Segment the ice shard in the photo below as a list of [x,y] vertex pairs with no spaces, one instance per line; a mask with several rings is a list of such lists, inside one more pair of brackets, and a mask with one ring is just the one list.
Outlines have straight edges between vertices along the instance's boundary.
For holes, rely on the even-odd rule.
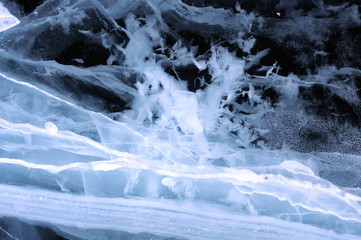
[[2,32],[19,24],[19,20],[8,11],[8,9],[3,6],[1,2],[0,3],[0,32]]

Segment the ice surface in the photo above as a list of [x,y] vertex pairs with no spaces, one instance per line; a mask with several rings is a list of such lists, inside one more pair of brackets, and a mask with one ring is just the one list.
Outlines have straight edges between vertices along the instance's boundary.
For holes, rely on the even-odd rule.
[[0,32],[2,32],[15,26],[21,22],[14,16],[5,8],[1,2],[0,3]]
[[[321,6],[305,14],[294,5],[279,5],[275,16],[269,18],[243,10],[243,3],[235,1],[231,9],[193,6],[180,1],[117,1],[49,0],[21,19],[21,24],[0,33],[0,237],[23,239],[28,234],[35,239],[43,239],[40,228],[47,228],[68,239],[344,239],[361,239],[361,173],[359,109],[359,70],[356,65],[335,67],[326,63],[316,71],[282,73],[285,62],[270,61],[284,39],[294,37],[302,24],[323,21],[327,22],[321,32],[304,30],[302,37],[321,47],[329,26],[347,20],[352,29],[359,25],[353,6],[336,6],[331,10]],[[287,10],[296,15],[278,20]],[[262,41],[269,42],[270,48],[261,48]],[[275,30],[271,22],[284,27]],[[338,19],[327,14],[340,14]]]
[[307,238],[316,239],[358,239],[352,236],[338,236],[331,232],[300,224],[281,221],[267,217],[244,216],[231,213],[225,214],[223,209],[219,209],[214,206],[192,203],[180,206],[166,200],[156,201],[150,200],[146,201],[138,199],[122,199],[116,198],[110,199],[69,195],[38,190],[6,186],[0,186],[3,193],[0,212],[5,212],[9,215],[15,217],[19,216],[34,221],[42,221],[55,223],[61,225],[61,230],[72,232],[75,226],[85,229],[107,229],[137,233],[147,232],[157,236],[172,237],[183,239],[237,239],[241,236],[250,239],[303,239]]

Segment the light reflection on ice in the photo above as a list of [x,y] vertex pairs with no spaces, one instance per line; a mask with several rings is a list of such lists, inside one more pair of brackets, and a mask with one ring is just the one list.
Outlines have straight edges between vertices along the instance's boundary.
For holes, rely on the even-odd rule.
[[20,21],[8,11],[9,10],[5,8],[1,2],[0,3],[0,32],[2,32],[7,30],[15,26],[20,23]]

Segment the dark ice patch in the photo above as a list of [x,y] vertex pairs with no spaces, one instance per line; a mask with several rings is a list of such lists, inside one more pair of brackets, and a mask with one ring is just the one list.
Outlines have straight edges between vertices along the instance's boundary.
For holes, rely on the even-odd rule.
[[206,85],[207,84],[211,83],[211,76],[208,72],[208,69],[207,69],[200,71],[195,65],[191,64],[190,65],[184,66],[177,66],[169,67],[165,68],[165,72],[169,74],[175,78],[176,79],[182,80],[187,82],[187,87],[189,91],[195,92],[199,89],[204,89]]
[[35,7],[37,7],[42,4],[45,0],[16,0],[14,1],[20,5],[22,10],[23,10],[24,14],[27,14],[31,12],[37,8]]
[[102,46],[96,43],[74,42],[59,54],[54,60],[62,64],[68,65],[72,65],[88,67],[99,65],[106,65],[108,59],[110,55],[110,51]]
[[305,101],[304,110],[309,114],[315,114],[322,117],[326,119],[334,119],[339,121],[352,123],[355,124],[360,124],[360,118],[354,110],[353,106],[344,99],[336,94],[328,88],[320,84],[315,84],[310,87],[299,86],[299,99],[303,100]]

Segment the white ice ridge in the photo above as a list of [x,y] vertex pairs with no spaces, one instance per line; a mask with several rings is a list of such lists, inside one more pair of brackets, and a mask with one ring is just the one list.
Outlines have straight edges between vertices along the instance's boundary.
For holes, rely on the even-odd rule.
[[[170,161],[153,161],[142,156],[113,149],[84,136],[68,131],[61,131],[52,123],[46,122],[44,127],[37,127],[28,123],[16,123],[0,118],[0,132],[7,136],[25,137],[30,136],[44,141],[34,141],[29,145],[16,143],[12,146],[8,144],[5,149],[12,147],[12,151],[19,149],[33,148],[44,149],[43,145],[65,151],[81,153],[85,155],[112,159],[101,161],[72,162],[68,164],[58,164],[33,162],[23,159],[1,158],[4,171],[12,172],[20,167],[30,168],[32,170],[44,170],[54,175],[46,175],[38,171],[39,176],[43,176],[50,180],[57,179],[56,174],[70,170],[86,173],[93,177],[102,172],[112,172],[113,176],[119,176],[123,172],[130,176],[137,172],[151,173],[151,178],[143,178],[143,184],[154,192],[163,185],[176,193],[187,195],[187,191],[205,190],[212,186],[213,193],[222,201],[226,201],[244,205],[244,199],[250,197],[254,200],[266,196],[276,199],[278,203],[287,202],[292,206],[292,210],[300,208],[322,215],[334,216],[345,221],[361,222],[360,215],[360,198],[345,192],[326,181],[322,181],[314,175],[311,169],[295,161],[288,161],[268,169],[269,173],[260,173],[253,169],[241,168],[225,168],[204,165],[196,166],[188,166],[180,163],[174,164]],[[1,77],[11,82],[32,89],[78,110],[96,116],[104,116],[84,109],[57,97],[28,83],[18,81],[0,73]],[[280,214],[295,214],[287,210],[278,209],[275,215]],[[186,183],[193,185],[188,190],[180,188]],[[203,196],[195,196],[196,200],[209,201]],[[129,192],[122,189],[114,188],[114,192]],[[261,211],[265,206],[259,206],[254,211]],[[117,127],[127,127],[119,123]],[[125,179],[127,186],[131,180]],[[164,145],[163,150],[170,151]],[[138,135],[133,130],[132,135]],[[8,169],[4,166],[14,166]],[[288,174],[282,173],[286,170]],[[67,180],[71,183],[72,179]]]
[[339,239],[345,240],[360,239],[354,236],[346,235],[337,235],[330,231],[315,228],[298,223],[291,223],[267,217],[261,217],[243,216],[231,214],[225,215],[217,207],[198,203],[189,203],[182,205],[170,200],[153,201],[149,200],[145,201],[132,198],[125,199],[121,198],[101,198],[86,196],[78,196],[41,190],[35,188],[19,187],[4,185],[0,185],[0,215],[6,216],[19,217],[32,221],[40,221],[49,223],[61,228],[70,228],[75,226],[81,229],[101,229],[126,231],[132,233],[140,233],[145,232],[161,236],[178,237],[184,239],[238,239],[261,239],[293,239],[334,240]]
[[[91,115],[95,115],[100,116],[100,117],[109,119],[109,118],[100,113],[88,110],[74,104],[68,101],[54,95],[46,91],[39,88],[38,87],[27,82],[17,80],[6,75],[0,72],[0,77],[16,84],[27,87],[36,91],[44,95],[54,99],[69,106],[77,109],[77,110],[85,112]],[[131,131],[136,135],[141,137],[144,138],[144,136],[139,133],[134,131],[130,128],[126,126],[127,125],[120,122],[114,122],[123,127],[127,127],[127,129]]]
[[15,26],[21,22],[14,16],[3,6],[1,2],[0,3],[0,32],[2,32],[11,28]]
[[[62,98],[48,92],[34,85],[27,82],[21,81],[14,78],[8,76],[0,72],[0,76],[2,79],[23,87],[30,89],[38,94],[51,98],[59,102],[68,106],[78,112],[86,114],[95,121],[97,118],[101,123],[102,125],[107,124],[111,124],[113,128],[114,126],[121,130],[123,134],[126,133],[138,139],[137,145],[141,146],[142,144],[153,147],[157,151],[158,151],[167,156],[167,154],[164,150],[164,148],[170,148],[174,152],[180,155],[184,158],[188,158],[187,154],[175,148],[171,145],[167,143],[161,143],[153,141],[139,132],[134,130],[125,123],[119,122],[113,120],[101,113],[92,111],[84,108]],[[29,133],[31,132],[50,133],[49,131],[32,126],[28,124],[21,124],[17,125],[7,121],[5,119],[1,119],[1,123],[6,125],[8,129],[12,128],[10,126],[21,126],[22,131],[17,127],[14,128],[21,132],[24,130]],[[77,136],[84,139],[79,141],[86,143],[100,149],[108,154],[117,156],[116,150],[111,149],[107,149],[104,145],[100,146],[97,142],[83,136]],[[56,131],[52,135],[65,139],[71,139],[73,134],[72,132],[64,132],[60,133]],[[168,161],[174,161],[175,164],[177,164],[174,159],[168,158]],[[49,123],[47,126],[50,127]]]
[[[250,169],[238,169],[222,168],[211,166],[194,166],[190,167],[183,165],[176,166],[163,163],[149,161],[130,154],[124,153],[123,157],[119,159],[81,163],[81,162],[58,166],[47,164],[42,164],[30,163],[20,159],[0,158],[0,164],[8,164],[26,167],[27,168],[44,170],[54,174],[68,170],[84,172],[112,172],[117,171],[129,173],[136,171],[151,172],[155,174],[151,183],[144,182],[145,185],[158,185],[162,184],[176,191],[176,185],[181,185],[185,181],[191,181],[193,186],[200,189],[212,184],[216,183],[218,187],[213,189],[214,195],[225,195],[220,197],[227,199],[227,192],[223,193],[227,187],[229,192],[236,191],[245,196],[261,195],[273,197],[281,202],[285,201],[295,208],[300,207],[321,214],[332,215],[343,220],[361,223],[361,217],[360,204],[361,198],[343,191],[335,186],[320,181],[317,177],[311,181],[294,178],[288,178],[278,174],[258,174]],[[232,184],[235,190],[229,189],[229,184]],[[199,200],[205,200],[201,196]],[[277,169],[278,165],[273,167]],[[162,178],[161,183],[158,181]],[[240,201],[236,199],[234,201]]]

